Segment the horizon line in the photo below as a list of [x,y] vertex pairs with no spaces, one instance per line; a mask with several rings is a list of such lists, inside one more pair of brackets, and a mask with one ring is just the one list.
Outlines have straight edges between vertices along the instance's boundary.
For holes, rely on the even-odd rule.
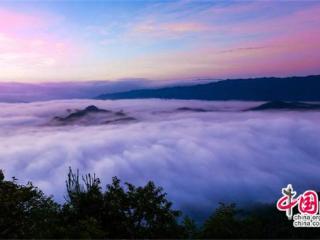
[[254,77],[256,76],[248,77],[236,77],[220,78],[210,77],[202,78],[180,79],[165,79],[161,80],[157,79],[141,78],[130,78],[110,79],[106,79],[80,80],[76,80],[58,81],[60,80],[52,81],[30,82],[28,81],[1,81],[0,79],[0,85],[3,84],[13,84],[40,85],[44,85],[57,84],[61,85],[66,84],[70,84],[93,83],[109,83],[137,81],[153,82],[156,83],[170,82],[175,83],[173,82],[204,81],[216,81],[239,80],[256,79],[269,78],[302,78],[309,77],[320,76],[320,73],[316,74],[304,75],[298,75],[278,76],[274,75],[268,76],[262,76]]

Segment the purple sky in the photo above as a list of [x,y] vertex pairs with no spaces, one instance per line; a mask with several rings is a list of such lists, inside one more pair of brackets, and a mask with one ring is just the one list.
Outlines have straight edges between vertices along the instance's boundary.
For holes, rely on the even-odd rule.
[[189,0],[171,1],[28,1],[1,1],[0,6],[0,81],[45,82],[45,81],[114,80],[125,78],[142,78],[155,80],[209,78],[229,78],[263,76],[309,75],[319,73],[320,61],[319,43],[320,39],[320,1],[195,1]]

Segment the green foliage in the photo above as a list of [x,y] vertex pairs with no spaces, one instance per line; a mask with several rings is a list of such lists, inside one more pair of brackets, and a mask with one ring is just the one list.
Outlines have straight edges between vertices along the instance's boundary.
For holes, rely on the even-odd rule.
[[49,197],[44,196],[43,192],[35,187],[30,183],[24,186],[17,184],[15,177],[12,181],[5,181],[2,171],[0,174],[0,238],[43,238],[56,237],[59,232],[59,221],[58,217],[60,209],[58,204],[57,204]]
[[241,234],[242,236],[246,236],[248,238],[315,238],[320,239],[320,228],[294,228],[292,225],[292,221],[288,221],[287,217],[281,212],[276,209],[275,204],[263,204],[265,205],[260,205],[253,208],[248,212],[246,214],[246,218],[242,220],[243,228]]
[[65,228],[65,236],[72,238],[101,238],[105,237],[105,233],[101,225],[101,213],[103,210],[103,193],[101,192],[100,181],[95,175],[92,176],[88,174],[82,177],[82,185],[80,181],[79,170],[75,174],[70,167],[66,183],[67,192],[66,203],[62,207],[62,216]]
[[320,228],[294,228],[291,221],[288,221],[287,217],[276,209],[275,204],[269,204],[259,205],[246,210],[246,211],[237,209],[235,204],[226,204],[220,203],[220,205],[204,224],[199,235],[200,238],[238,238],[242,239],[253,238],[253,239],[262,238],[266,239],[271,238],[320,238]]
[[192,239],[200,237],[199,236],[199,231],[198,227],[196,223],[193,219],[188,216],[185,216],[182,222],[182,225],[184,234],[184,238],[188,239]]
[[220,205],[216,210],[214,214],[205,222],[201,235],[202,237],[207,238],[213,238],[217,237],[222,238],[234,238],[238,237],[241,226],[236,218],[236,212],[237,214],[236,205],[234,204],[227,205],[223,203],[220,203]]
[[80,176],[78,170],[75,174],[70,167],[66,182],[67,193],[64,204],[58,204],[50,197],[45,196],[42,191],[35,187],[30,183],[23,185],[18,184],[15,178],[10,181],[5,180],[3,173],[0,169],[0,238],[182,238],[186,239],[199,238],[320,238],[319,228],[309,229],[296,229],[292,227],[292,222],[288,221],[284,214],[275,209],[275,205],[262,205],[243,210],[237,209],[235,204],[227,204],[221,203],[209,218],[199,227],[194,220],[186,216],[181,220],[181,212],[172,209],[172,203],[168,201],[162,188],[156,186],[153,182],[149,182],[144,186],[137,187],[129,183],[122,183],[118,178],[114,177],[111,183],[106,186],[105,190],[102,189],[100,179],[90,174]]
[[143,187],[136,187],[130,183],[126,183],[122,186],[120,180],[114,176],[112,183],[108,185],[105,192],[101,191],[100,180],[96,176],[88,174],[82,177],[82,185],[80,181],[79,172],[75,173],[70,169],[66,183],[68,196],[66,198],[67,202],[64,204],[62,212],[64,216],[65,225],[68,226],[68,237],[75,238],[87,237],[100,238],[177,238],[181,234],[182,229],[177,222],[177,218],[180,213],[171,209],[172,205],[166,198],[166,195],[161,187],[156,187],[153,182],[149,182]]

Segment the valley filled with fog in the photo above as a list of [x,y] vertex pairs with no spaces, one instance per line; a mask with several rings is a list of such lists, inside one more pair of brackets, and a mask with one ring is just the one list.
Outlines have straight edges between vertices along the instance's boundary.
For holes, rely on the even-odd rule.
[[[291,183],[296,190],[316,189],[317,185],[320,180],[320,127],[319,123],[320,111],[245,111],[262,103],[255,102],[237,102],[233,101],[221,102],[170,100],[150,100],[124,100],[110,101],[88,100],[66,100],[26,103],[0,103],[0,168],[4,170],[6,178],[16,177],[21,184],[30,180],[47,194],[53,194],[56,200],[62,200],[65,194],[65,180],[68,168],[79,169],[81,173],[94,172],[100,177],[104,185],[110,182],[113,176],[118,176],[121,180],[143,185],[150,179],[164,188],[175,207],[195,216],[205,215],[220,202],[236,202],[242,204],[249,202],[269,202],[277,200],[281,193],[281,188]],[[93,112],[81,112],[89,106],[94,106],[100,111],[98,116]],[[64,122],[70,114],[81,113],[73,116],[72,121]],[[87,119],[79,121],[74,116],[83,118],[83,113]],[[59,124],[54,123],[58,118]]]

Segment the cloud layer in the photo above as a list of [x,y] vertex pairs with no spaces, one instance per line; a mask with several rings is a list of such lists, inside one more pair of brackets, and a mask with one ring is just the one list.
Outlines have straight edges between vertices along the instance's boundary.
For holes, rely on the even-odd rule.
[[[64,183],[68,167],[78,168],[83,172],[94,172],[102,178],[104,184],[110,182],[112,176],[119,176],[122,180],[144,185],[149,179],[164,187],[175,206],[194,216],[204,217],[220,201],[244,203],[260,201],[265,202],[274,201],[279,197],[281,188],[290,182],[299,192],[308,188],[319,190],[320,129],[319,124],[320,112],[243,112],[239,111],[259,103],[223,102],[175,101],[156,100],[116,101],[72,100],[68,101],[56,101],[21,104],[0,104],[0,168],[4,168],[6,177],[16,176],[22,183],[31,180],[48,194],[54,194],[58,200],[63,199],[65,189]],[[139,121],[134,123],[84,127],[77,126],[69,127],[43,127],[52,117],[66,114],[66,109],[80,109],[92,104],[100,108],[115,110],[122,110]],[[191,112],[175,111],[181,107],[194,107],[212,110],[212,112]]]

